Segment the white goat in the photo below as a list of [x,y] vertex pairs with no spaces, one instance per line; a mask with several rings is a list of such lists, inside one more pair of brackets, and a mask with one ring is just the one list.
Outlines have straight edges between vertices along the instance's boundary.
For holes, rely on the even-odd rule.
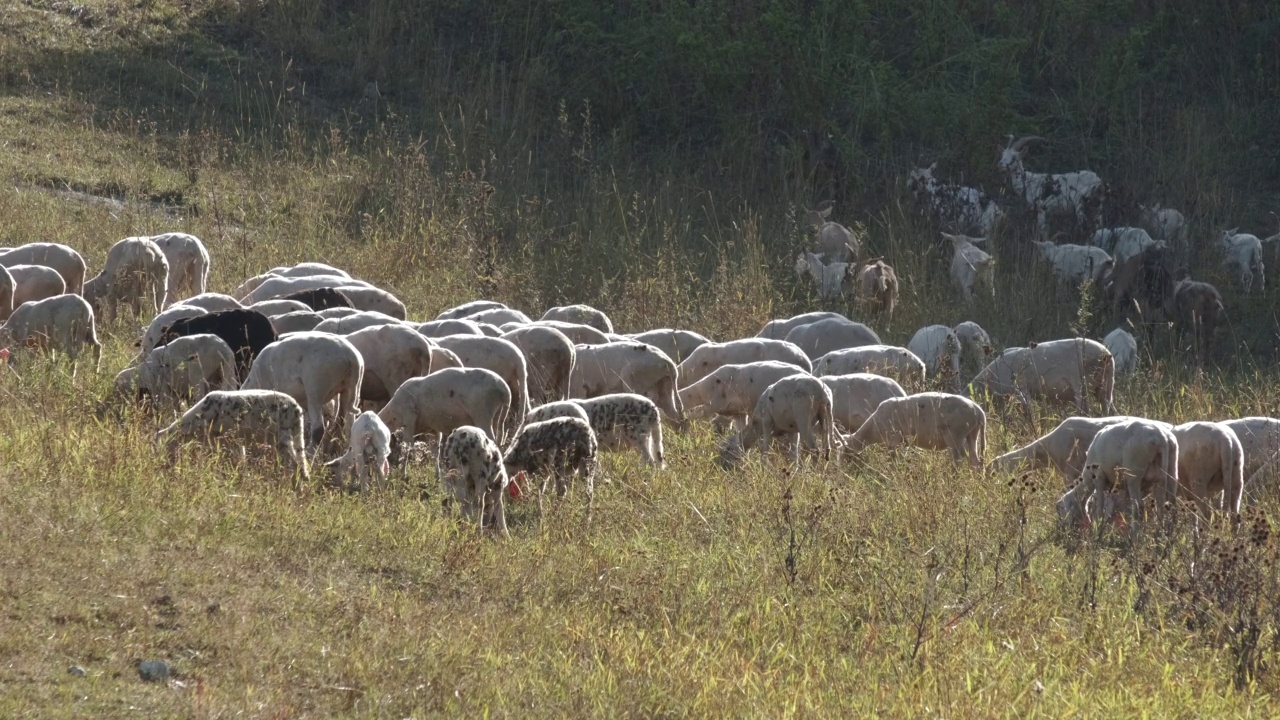
[[1110,254],[1116,266],[1123,263],[1129,258],[1140,254],[1157,243],[1145,229],[1138,227],[1099,228],[1092,236],[1092,244]]
[[1028,143],[1044,140],[1036,135],[1013,140],[1004,148],[998,163],[998,169],[1008,175],[1011,186],[1036,213],[1040,237],[1049,237],[1049,215],[1072,215],[1080,228],[1098,227],[1101,223],[1104,185],[1098,174],[1088,171],[1054,174],[1033,173],[1026,170],[1023,161]]
[[907,187],[940,225],[961,232],[976,231],[982,236],[990,236],[1006,215],[996,202],[977,189],[953,183],[943,183],[934,176],[936,162],[925,168],[914,168],[908,178]]
[[1260,291],[1265,292],[1265,270],[1262,258],[1262,243],[1269,243],[1280,238],[1280,233],[1262,240],[1255,235],[1238,232],[1238,227],[1223,232],[1219,239],[1219,245],[1225,254],[1227,263],[1233,267],[1242,288],[1246,293],[1250,292],[1256,277]]
[[1100,285],[1102,279],[1114,265],[1112,258],[1103,250],[1097,247],[1068,244],[1057,245],[1052,242],[1035,241],[1035,245],[1040,251],[1042,256],[1049,263],[1060,280],[1076,287],[1087,280],[1091,280]]
[[974,295],[974,289],[977,284],[984,284],[994,299],[994,271],[993,258],[986,252],[978,248],[977,244],[985,243],[987,239],[945,233],[941,236],[953,243],[953,256],[950,270],[952,279],[961,292],[966,302],[972,304]]

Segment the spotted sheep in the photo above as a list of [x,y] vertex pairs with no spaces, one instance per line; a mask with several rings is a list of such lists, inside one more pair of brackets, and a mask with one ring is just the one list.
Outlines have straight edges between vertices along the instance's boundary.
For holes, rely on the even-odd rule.
[[660,468],[665,467],[660,412],[655,403],[644,396],[632,393],[615,393],[588,399],[579,399],[574,401],[585,410],[599,446],[611,449],[627,447],[637,450],[645,462]]
[[303,452],[303,410],[296,400],[284,393],[268,390],[235,390],[231,391],[212,391],[189,409],[174,423],[157,432],[156,438],[168,447],[171,457],[175,455],[181,442],[188,440],[210,443],[217,439],[233,439],[239,441],[243,457],[246,444],[264,444],[273,448],[280,457],[288,462],[305,478],[309,477],[307,461]]
[[549,474],[554,477],[557,496],[566,496],[575,476],[583,477],[590,504],[594,496],[594,476],[597,468],[598,442],[589,424],[578,418],[560,417],[524,426],[504,455],[503,462],[509,476],[521,471],[534,476]]
[[457,502],[464,520],[475,521],[482,532],[487,527],[496,527],[503,536],[509,536],[505,515],[505,491],[509,483],[509,479],[501,450],[481,428],[465,425],[455,429],[446,440],[441,450],[440,475],[442,485],[449,498]]

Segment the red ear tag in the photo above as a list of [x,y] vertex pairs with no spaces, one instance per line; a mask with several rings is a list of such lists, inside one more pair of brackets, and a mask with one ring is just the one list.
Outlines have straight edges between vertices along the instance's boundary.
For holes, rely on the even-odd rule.
[[521,471],[508,483],[508,492],[510,497],[517,500],[520,499],[523,493],[518,482],[523,479],[525,475],[524,471]]

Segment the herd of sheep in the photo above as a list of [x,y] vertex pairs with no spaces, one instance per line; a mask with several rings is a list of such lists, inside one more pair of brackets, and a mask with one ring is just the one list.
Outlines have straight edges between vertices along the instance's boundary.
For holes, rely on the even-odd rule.
[[[435,441],[439,482],[465,518],[507,534],[503,496],[518,494],[521,473],[565,495],[578,477],[592,499],[599,451],[634,450],[655,469],[664,467],[663,424],[680,431],[692,420],[713,420],[724,431],[717,462],[730,469],[781,439],[799,463],[803,451],[829,459],[858,455],[869,445],[943,450],[978,469],[1055,468],[1066,481],[1057,508],[1064,522],[1129,510],[1136,520],[1143,498],[1189,498],[1202,510],[1238,512],[1248,479],[1270,467],[1280,446],[1280,420],[1257,418],[1178,425],[1124,416],[1087,417],[1112,412],[1116,375],[1132,372],[1138,358],[1134,337],[1120,328],[1100,342],[1074,337],[995,352],[989,335],[974,322],[922,327],[904,348],[884,344],[872,327],[828,311],[769,321],[755,337],[716,342],[691,331],[662,329],[621,336],[604,313],[585,304],[551,308],[536,320],[500,303],[480,299],[451,309],[426,322],[411,321],[400,299],[333,266],[312,262],[270,269],[224,294],[208,291],[210,256],[198,237],[180,233],[122,239],[109,250],[101,273],[87,280],[84,258],[65,244],[36,243],[0,252],[0,347],[19,368],[37,350],[55,350],[75,363],[87,345],[102,364],[94,318],[115,318],[122,305],[144,320],[135,360],[117,375],[111,404],[143,400],[182,415],[155,436],[173,455],[188,443],[228,443],[245,450],[267,448],[304,479],[319,456],[339,483],[383,487],[415,438]],[[1063,280],[1096,282],[1119,304],[1150,302],[1197,334],[1212,330],[1207,306],[1222,304],[1211,285],[1161,275],[1166,244],[1135,228],[1097,230],[1094,246],[1038,244]],[[892,321],[899,277],[881,258],[862,263],[858,241],[848,229],[814,212],[818,251],[802,253],[796,271],[812,274],[824,299],[852,293],[884,327]],[[1009,145],[1001,163],[1047,233],[1049,215],[1067,213],[1082,223],[1100,218],[1094,201],[1101,183],[1094,174],[1035,175],[1021,166],[1027,139]],[[1010,400],[1030,413],[1032,401],[1074,404],[1078,412],[1045,436],[986,463],[987,405]],[[953,227],[990,233],[1003,218],[1002,209],[975,189],[939,183],[931,167],[914,171],[910,182],[932,212]],[[978,237],[946,233],[955,250],[950,274],[966,301],[980,284],[992,293],[991,260]],[[1240,266],[1245,289],[1264,282],[1257,237],[1248,236],[1249,260]],[[1186,231],[1179,214],[1154,213],[1168,239]]]

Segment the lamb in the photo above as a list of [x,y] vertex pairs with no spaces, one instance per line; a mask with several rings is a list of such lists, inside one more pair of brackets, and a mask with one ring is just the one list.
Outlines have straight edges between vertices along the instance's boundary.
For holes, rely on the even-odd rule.
[[390,431],[375,412],[365,411],[356,417],[351,426],[348,449],[344,455],[326,464],[340,481],[348,473],[355,473],[361,492],[367,492],[371,480],[381,490],[386,488],[390,474],[389,461],[391,436]]
[[1261,240],[1255,235],[1238,232],[1238,227],[1223,232],[1219,239],[1219,244],[1225,255],[1227,263],[1234,268],[1241,287],[1246,293],[1250,292],[1256,279],[1260,291],[1265,293],[1265,270],[1262,258],[1262,243],[1280,239],[1280,234]]
[[184,295],[200,295],[206,293],[210,262],[209,253],[199,238],[189,234],[176,232],[153,236],[149,238],[162,252],[167,260],[168,268],[166,299],[167,304],[175,303]]
[[867,373],[853,373],[843,375],[825,376],[818,378],[832,392],[834,421],[837,429],[852,432],[857,431],[883,401],[892,398],[900,398],[908,396],[903,388],[893,379]]
[[312,331],[316,329],[319,324],[326,320],[318,314],[307,310],[271,316],[270,321],[273,328],[278,336],[286,333]]
[[587,325],[595,328],[605,333],[614,333],[613,325],[608,316],[598,309],[582,304],[562,306],[550,308],[542,315],[541,320],[553,320]]
[[80,253],[65,245],[54,243],[30,243],[17,248],[0,250],[0,266],[9,267],[16,265],[36,265],[54,269],[63,279],[66,292],[72,294],[82,294],[86,272],[86,264]]
[[827,219],[833,208],[829,206],[820,211],[805,210],[805,217],[818,232],[817,243],[823,263],[850,263],[857,257],[861,241],[847,227]]
[[1063,402],[1074,401],[1079,412],[1087,416],[1090,395],[1101,405],[1104,412],[1112,412],[1115,369],[1113,356],[1100,342],[1082,338],[1072,338],[1036,344],[1032,347],[1008,349],[984,368],[970,383],[971,397],[987,393],[997,397],[1015,395],[1030,414],[1030,398],[1041,398]]
[[6,268],[14,284],[12,300],[12,307],[16,308],[26,302],[42,300],[64,294],[67,290],[62,276],[55,269],[36,265],[14,265]]
[[1232,429],[1220,423],[1208,422],[1189,422],[1171,428],[1178,445],[1178,479],[1181,492],[1195,503],[1200,514],[1208,518],[1210,507],[1210,498],[1222,493],[1220,501],[1213,503],[1220,511],[1239,514],[1244,482],[1244,453],[1241,443]]
[[1138,357],[1136,340],[1133,335],[1122,328],[1117,327],[1104,338],[1103,343],[1114,359],[1116,377],[1128,376],[1136,372]]
[[[1100,501],[1104,494],[1117,488],[1126,493],[1131,507],[1134,529],[1138,528],[1142,498],[1147,494],[1154,494],[1158,513],[1164,513],[1164,502],[1176,499],[1178,484],[1179,446],[1168,424],[1132,418],[1106,426],[1098,431],[1086,452],[1084,469],[1079,483],[1059,499],[1056,505],[1060,520],[1074,524],[1083,520],[1087,506],[1092,521],[1096,523],[1102,519],[1105,503]],[[1089,505],[1089,498],[1096,492],[1100,500]]]
[[1138,227],[1115,227],[1098,229],[1093,235],[1091,243],[1110,255],[1116,265],[1120,265],[1130,258],[1143,252],[1157,243],[1146,230]]
[[681,387],[678,394],[688,416],[703,418],[713,415],[732,419],[739,429],[745,426],[748,417],[755,407],[763,391],[780,379],[797,374],[808,374],[805,370],[793,364],[779,361],[760,361],[748,363],[723,365],[696,382]]
[[511,392],[506,382],[494,372],[480,368],[444,368],[423,377],[411,378],[402,383],[390,400],[379,412],[379,416],[392,432],[392,462],[399,463],[402,445],[421,435],[430,435],[438,441],[441,434],[448,433],[463,425],[472,425],[481,429],[491,440],[495,440],[505,421],[511,404]]
[[511,389],[512,405],[507,416],[508,423],[499,439],[513,437],[529,410],[529,390],[527,362],[519,348],[511,342],[497,338],[462,335],[436,339],[435,344],[456,354],[465,367],[476,367],[492,370],[505,380]]
[[834,351],[881,344],[880,338],[872,329],[863,324],[847,320],[827,319],[799,326],[787,334],[786,341],[797,347],[812,361]]
[[771,360],[790,364],[806,372],[812,371],[812,362],[800,348],[790,342],[760,338],[749,338],[720,343],[707,343],[697,348],[678,366],[679,387],[687,387],[707,376],[717,368],[728,364],[744,364]]
[[260,352],[243,382],[242,389],[263,389],[284,392],[299,402],[305,410],[309,444],[318,446],[324,435],[324,406],[331,400],[338,399],[338,423],[340,428],[350,428],[356,414],[365,362],[357,349],[345,338],[321,333],[303,332],[272,342]]
[[269,317],[273,317],[299,311],[313,311],[311,306],[300,301],[295,300],[275,299],[276,300],[261,301],[248,307],[264,314]]
[[15,288],[15,282],[13,277],[6,268],[0,265],[0,323],[7,319],[11,313],[14,307],[13,300]]
[[824,263],[820,255],[805,251],[798,256],[794,268],[797,278],[802,279],[807,273],[817,286],[819,298],[824,301],[838,300],[852,289],[857,276],[857,266],[851,262],[840,262]]
[[1254,416],[1225,421],[1221,423],[1233,431],[1240,442],[1244,453],[1244,464],[1243,471],[1246,487],[1252,485],[1263,470],[1273,467],[1280,454],[1280,420],[1268,417]]
[[975,374],[985,365],[993,351],[993,345],[990,337],[984,329],[976,323],[971,321],[964,321],[953,328],[961,345],[961,371],[963,377],[970,377]]
[[889,398],[883,401],[854,433],[841,438],[845,451],[858,454],[869,444],[881,444],[891,449],[906,445],[935,450],[950,450],[953,463],[958,463],[966,457],[973,467],[981,469],[986,448],[986,416],[981,407],[964,396],[938,392],[926,392],[898,398]]
[[187,439],[209,442],[216,438],[232,438],[240,440],[242,456],[245,444],[258,443],[270,445],[297,469],[304,479],[309,477],[307,461],[303,453],[303,412],[296,400],[283,393],[266,390],[236,390],[232,391],[211,391],[189,409],[177,421],[156,433],[156,438],[168,446],[171,455],[175,453],[180,442]]
[[476,300],[450,309],[440,313],[435,319],[439,320],[462,319],[466,318],[476,313],[492,309],[504,309],[508,307],[505,304],[500,302],[487,300]]
[[179,303],[171,306],[155,316],[151,321],[136,345],[141,349],[137,359],[138,363],[145,358],[154,348],[161,344],[161,338],[170,325],[181,319],[195,317],[207,314],[205,309]]
[[453,335],[464,335],[485,336],[478,323],[464,319],[448,319],[446,320],[436,320],[423,323],[416,326],[417,331],[425,337],[435,339]]
[[575,475],[582,477],[586,485],[589,506],[594,501],[594,477],[597,467],[598,443],[590,425],[577,418],[561,417],[524,426],[504,456],[503,463],[509,476],[519,472],[537,475],[549,472],[555,478],[557,496],[565,497]]
[[952,183],[942,183],[933,174],[937,166],[936,161],[926,168],[915,168],[910,172],[907,182],[907,189],[912,192],[918,202],[922,202],[929,213],[940,225],[960,232],[975,231],[984,236],[990,236],[1004,217],[1004,213],[995,201],[977,189]]
[[723,468],[735,467],[743,460],[746,447],[758,445],[762,455],[767,455],[774,436],[785,436],[790,440],[799,437],[801,443],[794,446],[793,461],[799,463],[801,446],[812,451],[820,451],[825,459],[835,447],[832,395],[827,386],[811,375],[797,374],[779,380],[764,390],[753,409],[745,429],[729,437],[721,444],[719,461]]
[[1077,286],[1089,279],[1100,286],[1103,277],[1109,273],[1114,265],[1113,259],[1101,248],[1068,244],[1056,245],[1052,242],[1041,242],[1037,241],[1033,243],[1049,263],[1060,280],[1073,286]]
[[992,298],[994,298],[994,262],[992,257],[976,246],[986,242],[987,238],[980,238],[942,233],[942,237],[951,241],[953,246],[953,254],[950,270],[951,278],[961,293],[966,303],[973,304],[975,286],[982,285],[987,288]]
[[360,354],[364,362],[364,372],[361,382],[360,398],[362,403],[372,403],[380,406],[389,401],[397,389],[408,379],[429,375],[434,368],[433,359],[433,344],[409,327],[398,323],[366,328],[346,335],[345,339],[353,345]]
[[576,351],[574,343],[558,330],[548,327],[531,325],[504,333],[501,338],[514,344],[526,359],[531,404],[567,399],[573,368],[576,363]]
[[11,363],[16,361],[18,348],[33,347],[46,351],[56,349],[66,353],[73,363],[73,371],[81,346],[86,344],[93,347],[95,359],[95,372],[100,368],[102,347],[96,336],[94,317],[91,307],[80,295],[64,294],[50,298],[24,303],[16,308],[4,324],[0,326],[0,348],[11,348],[15,351],[10,356]]
[[592,345],[607,344],[611,341],[607,334],[602,332],[591,326],[550,320],[540,320],[532,325],[551,327],[558,330],[571,340],[576,345]]
[[953,391],[958,391],[960,387],[960,376],[962,353],[961,341],[953,329],[944,325],[931,325],[918,330],[907,345],[907,349],[923,362],[927,377],[942,377],[947,384],[952,386]]
[[784,340],[789,333],[797,327],[822,320],[833,319],[849,321],[849,319],[839,313],[829,312],[810,312],[784,319],[777,319],[769,321],[756,336],[763,339]]
[[1149,232],[1152,237],[1172,243],[1185,244],[1187,238],[1188,226],[1185,216],[1176,209],[1159,207],[1158,205],[1150,207],[1139,205],[1139,225]]
[[894,378],[903,385],[914,386],[923,385],[926,373],[925,363],[907,348],[882,345],[871,345],[863,347],[834,351],[823,356],[814,362],[813,371],[814,376],[841,375],[856,373],[871,373]]
[[396,324],[401,324],[402,321],[380,312],[364,311],[358,311],[340,318],[329,318],[323,320],[313,329],[317,332],[325,332],[337,335],[345,335],[371,327]]
[[571,417],[578,418],[589,424],[590,420],[584,408],[576,401],[568,400],[547,403],[534,408],[526,415],[525,425],[561,417]]
[[641,333],[629,335],[630,340],[647,344],[657,348],[669,357],[677,365],[698,347],[711,342],[707,337],[691,331],[674,329],[657,329]]
[[863,265],[857,276],[857,293],[869,312],[882,317],[886,326],[891,325],[899,291],[899,282],[895,270],[878,258]]
[[1065,487],[1069,488],[1076,483],[1084,469],[1086,452],[1095,435],[1105,427],[1131,419],[1126,416],[1116,416],[1093,418],[1073,416],[1065,419],[1052,431],[1024,446],[1000,455],[992,463],[993,468],[1003,471],[1011,471],[1021,466],[1030,470],[1051,467],[1062,475]]
[[479,428],[463,424],[451,432],[441,450],[441,479],[445,492],[458,503],[462,517],[469,521],[474,520],[482,532],[486,526],[495,527],[505,537],[509,537],[505,514],[505,491],[509,483],[501,449]]
[[640,394],[654,401],[666,419],[679,427],[684,425],[683,405],[676,394],[678,370],[674,363],[656,348],[642,343],[608,343],[601,345],[577,345],[575,365],[570,380],[569,398],[582,399],[617,393],[630,392]]
[[307,308],[319,313],[331,309],[341,309],[355,312],[351,299],[341,291],[332,287],[322,287],[292,292],[270,301],[260,301],[253,304],[253,307],[266,302],[287,301],[301,303]]
[[615,393],[587,399],[580,399],[573,401],[585,410],[592,430],[600,447],[612,449],[627,447],[637,450],[646,463],[660,468],[665,467],[659,407],[646,397],[632,393]]
[[1033,173],[1026,170],[1023,161],[1028,144],[1044,138],[1029,136],[1010,141],[1002,152],[997,168],[1007,175],[1012,188],[1036,213],[1040,237],[1049,236],[1049,216],[1067,214],[1074,216],[1077,226],[1087,231],[1101,226],[1105,188],[1099,176],[1089,171],[1054,174]]
[[1202,363],[1210,354],[1213,344],[1213,337],[1218,327],[1227,318],[1220,293],[1212,284],[1183,279],[1174,284],[1165,303],[1165,312],[1173,321],[1179,347],[1189,331],[1193,336],[1193,351],[1198,363]]
[[[132,388],[139,395],[147,394],[161,404],[172,405],[180,401],[197,401],[212,390],[236,390],[238,384],[233,353],[228,345],[219,337],[208,333],[181,337],[151,351],[143,362],[134,369]],[[120,385],[117,377],[117,389],[123,390]]]
[[166,298],[169,268],[165,255],[157,245],[147,237],[128,237],[114,244],[108,251],[104,267],[101,273],[84,284],[83,296],[97,311],[103,310],[108,321],[117,316],[119,304],[123,301],[128,303],[135,316],[142,316],[142,301],[144,296],[150,295],[149,312],[153,315],[168,306]]
[[220,336],[231,348],[236,357],[238,377],[247,377],[252,364],[264,348],[277,340],[277,335],[269,319],[261,313],[246,309],[201,314],[177,319],[161,331],[157,344],[163,344],[183,335],[210,333]]

